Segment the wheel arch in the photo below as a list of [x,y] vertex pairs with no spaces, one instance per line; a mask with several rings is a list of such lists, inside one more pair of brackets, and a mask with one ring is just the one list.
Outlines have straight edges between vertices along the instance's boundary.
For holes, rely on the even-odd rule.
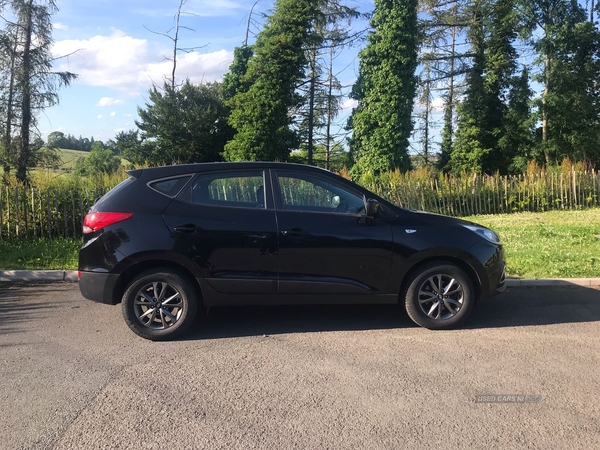
[[479,275],[473,266],[463,259],[454,256],[444,255],[442,256],[432,256],[416,262],[403,276],[398,295],[398,299],[399,303],[403,301],[402,298],[403,293],[408,289],[408,283],[414,274],[421,270],[422,267],[433,262],[449,263],[457,266],[463,270],[469,277],[475,291],[475,302],[477,303],[482,293],[482,281]]
[[197,279],[191,271],[183,265],[170,260],[160,259],[148,259],[136,263],[128,267],[120,274],[113,290],[113,300],[114,304],[121,303],[124,294],[131,281],[140,274],[148,270],[153,269],[166,268],[186,278],[195,289],[198,302],[198,306],[203,306],[203,300],[202,291]]

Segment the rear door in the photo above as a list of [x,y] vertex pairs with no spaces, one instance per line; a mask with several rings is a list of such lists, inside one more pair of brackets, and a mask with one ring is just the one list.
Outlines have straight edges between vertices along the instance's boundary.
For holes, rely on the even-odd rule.
[[226,294],[271,294],[276,292],[277,268],[277,226],[271,191],[264,187],[270,184],[268,172],[254,170],[234,170],[199,173],[169,206],[164,213],[164,220],[171,231],[177,246],[177,251],[192,260],[199,269],[207,282],[217,291]]
[[279,279],[278,292],[282,294],[347,294],[341,301],[351,301],[354,293],[356,301],[368,300],[364,297],[388,293],[392,259],[392,230],[383,218],[369,218],[364,215],[364,202],[361,194],[327,175],[290,170],[275,170],[273,183],[277,213],[279,236]]

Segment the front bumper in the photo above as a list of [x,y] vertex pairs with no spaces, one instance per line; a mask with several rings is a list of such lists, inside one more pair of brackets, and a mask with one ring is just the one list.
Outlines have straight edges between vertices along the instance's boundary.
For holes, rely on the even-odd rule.
[[501,293],[506,290],[506,265],[507,264],[503,263],[502,268],[501,275],[497,285],[495,288],[488,289],[487,291],[482,293],[482,298],[489,298]]
[[481,286],[481,292],[480,299],[488,298],[503,292],[506,288],[506,265],[503,247],[500,245],[493,244],[483,240],[478,243],[468,250],[481,264],[478,269]]

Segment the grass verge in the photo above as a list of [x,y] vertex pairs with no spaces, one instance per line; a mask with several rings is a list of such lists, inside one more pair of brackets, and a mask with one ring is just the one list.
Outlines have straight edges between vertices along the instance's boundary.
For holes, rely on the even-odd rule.
[[[559,278],[600,277],[600,208],[582,211],[556,211],[540,213],[521,213],[498,215],[473,216],[465,219],[476,222],[493,229],[500,234],[506,252],[508,276],[520,278]],[[0,269],[44,269],[77,270],[77,254],[81,244],[81,239],[41,239],[0,241]]]
[[539,213],[521,213],[497,215],[474,216],[465,218],[491,228],[499,234],[505,249],[507,261],[507,273],[509,277],[522,278],[561,278],[600,277],[600,208],[580,211],[555,211]]
[[82,244],[81,239],[60,238],[56,239],[36,238],[37,239],[19,240],[0,240],[0,270],[19,270],[23,269],[28,270],[33,270],[37,269],[44,270],[56,269],[61,270],[76,270],[78,263],[78,251]]

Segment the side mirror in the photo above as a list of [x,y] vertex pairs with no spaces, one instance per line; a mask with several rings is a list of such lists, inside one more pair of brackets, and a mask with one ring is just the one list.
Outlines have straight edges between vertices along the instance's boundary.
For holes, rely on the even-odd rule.
[[330,203],[333,208],[337,208],[340,204],[341,202],[341,198],[337,195],[331,196]]
[[371,217],[375,217],[378,213],[380,206],[380,204],[374,199],[367,199],[365,202],[365,212],[366,216]]

